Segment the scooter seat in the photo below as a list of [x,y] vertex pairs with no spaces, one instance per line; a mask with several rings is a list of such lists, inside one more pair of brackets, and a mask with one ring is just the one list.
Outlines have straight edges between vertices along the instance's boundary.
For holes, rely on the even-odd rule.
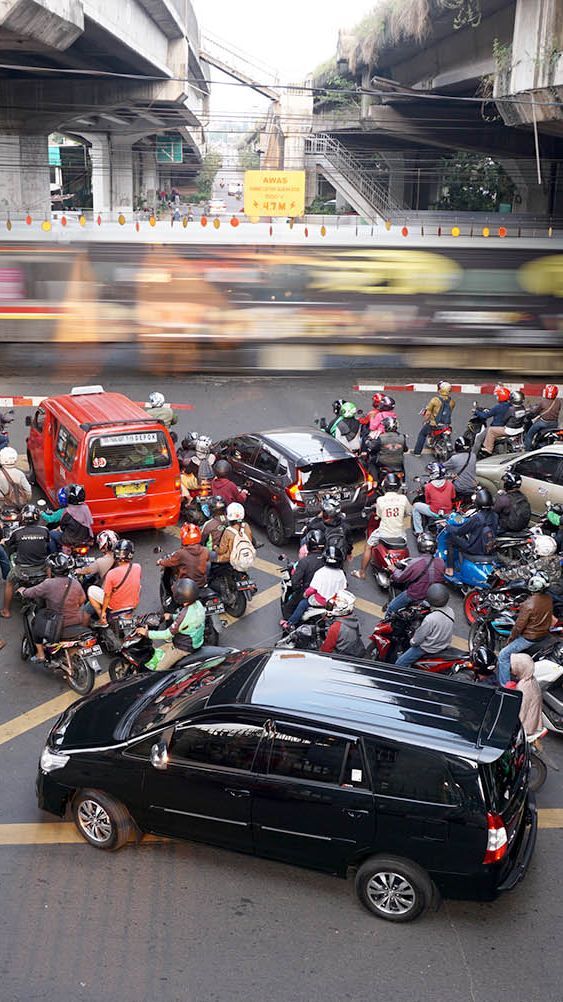
[[406,539],[399,537],[383,539],[385,538],[380,538],[379,542],[387,549],[397,549],[406,548],[407,544]]
[[442,659],[453,659],[460,660],[469,656],[455,648],[449,646],[444,649],[434,654],[426,654],[419,660]]
[[472,554],[468,554],[467,557],[471,563],[494,563],[494,558],[490,555]]

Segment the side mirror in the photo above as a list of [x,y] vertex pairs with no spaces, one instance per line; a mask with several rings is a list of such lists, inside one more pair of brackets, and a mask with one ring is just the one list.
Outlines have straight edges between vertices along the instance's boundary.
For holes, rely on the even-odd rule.
[[156,769],[163,770],[167,768],[169,760],[168,749],[166,743],[161,740],[153,745],[151,749],[150,756],[151,765]]
[[27,415],[25,419],[25,424],[27,428],[31,427],[32,421],[32,419],[30,415]]

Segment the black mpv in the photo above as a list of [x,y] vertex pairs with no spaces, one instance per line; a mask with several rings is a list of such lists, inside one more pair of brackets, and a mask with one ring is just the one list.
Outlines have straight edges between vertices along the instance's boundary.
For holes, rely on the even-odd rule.
[[61,817],[70,809],[81,835],[99,849],[117,849],[138,831],[193,839],[345,875],[354,869],[357,896],[373,914],[397,922],[412,920],[442,895],[487,900],[516,885],[526,872],[536,841],[537,817],[534,799],[528,790],[529,755],[518,715],[521,695],[506,690],[310,652],[278,649],[228,652],[200,664],[108,685],[68,708],[54,725],[41,757],[37,781],[38,806]]

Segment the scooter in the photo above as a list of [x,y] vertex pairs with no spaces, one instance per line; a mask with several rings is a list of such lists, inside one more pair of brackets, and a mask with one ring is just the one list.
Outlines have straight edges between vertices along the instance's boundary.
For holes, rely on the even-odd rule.
[[[207,586],[200,589],[199,599],[205,607],[206,615],[205,635],[204,642],[208,644],[217,644],[219,635],[226,624],[220,619],[220,615],[225,612],[225,607],[219,595],[211,587]],[[164,613],[170,613],[174,616],[180,608],[174,599],[172,592],[172,585],[173,581],[172,568],[163,568],[160,584],[160,599]]]
[[[499,557],[503,556],[507,564],[516,559],[521,562],[524,555],[531,553],[532,544],[531,537],[528,533],[524,535],[517,533],[507,533],[495,539],[495,553],[490,555],[466,555],[460,552],[453,576],[447,576],[447,583],[460,587],[464,595],[474,588],[481,589],[487,587],[491,574],[499,571]],[[457,526],[462,524],[467,517],[454,511],[447,519],[445,525],[437,536],[437,555],[447,562],[447,529],[448,525]]]
[[[411,637],[426,615],[430,612],[430,608],[425,602],[413,604],[398,610],[376,624],[368,640],[367,653],[379,662],[394,665],[397,659],[409,646]],[[426,654],[410,667],[433,673],[447,674],[463,679],[475,680],[475,671],[470,656],[450,647],[436,654]],[[491,658],[491,674],[494,670],[494,660]]]
[[[81,695],[87,695],[93,688],[96,675],[104,671],[98,659],[102,652],[95,636],[88,627],[76,637],[44,645],[46,660],[46,666],[62,673],[70,688]],[[36,650],[33,636],[33,625],[38,608],[33,601],[25,601],[22,609],[24,633],[21,644],[21,659],[28,662]]]
[[275,648],[288,648],[305,650],[318,651],[326,637],[328,630],[325,608],[317,608],[311,607],[304,615],[300,623],[286,632],[275,644]]
[[438,462],[445,462],[453,455],[452,430],[451,425],[440,425],[431,429],[427,438],[427,445]]
[[[524,426],[517,428],[505,428],[505,435],[496,439],[493,450],[493,455],[502,454],[510,454],[523,451]],[[464,433],[464,437],[469,440],[472,448],[476,445],[476,452],[480,449],[487,430],[487,419],[478,415],[477,411],[481,409],[477,401],[473,401],[473,411]]]
[[[119,653],[111,662],[108,669],[111,681],[118,682],[135,675],[145,674],[153,670],[147,666],[155,652],[154,644],[148,637],[137,632],[139,626],[146,626],[150,629],[158,629],[161,624],[160,614],[149,614],[142,616],[136,617],[131,621],[129,630],[123,640]],[[199,650],[191,654],[188,653],[174,664],[170,670],[175,670],[189,664],[197,664],[209,658],[222,656],[227,653],[234,653],[236,649],[204,644]]]
[[[407,541],[404,537],[394,537],[386,540],[380,539],[372,549],[371,555],[370,568],[377,584],[385,591],[389,590],[394,571],[400,569],[402,562],[410,557]],[[367,539],[380,523],[375,508],[366,507],[363,513],[368,519]]]

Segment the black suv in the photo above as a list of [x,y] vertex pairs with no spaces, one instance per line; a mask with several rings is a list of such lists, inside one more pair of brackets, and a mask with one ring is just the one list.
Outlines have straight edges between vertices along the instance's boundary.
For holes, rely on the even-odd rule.
[[217,456],[228,460],[232,464],[234,482],[250,492],[245,506],[249,517],[254,521],[265,526],[268,539],[276,546],[281,546],[289,537],[301,534],[307,522],[319,512],[321,499],[326,496],[337,497],[352,529],[366,524],[362,513],[367,501],[372,499],[375,486],[358,460],[340,443],[324,432],[298,427],[237,436],[217,443],[213,450]]
[[280,649],[225,653],[195,666],[108,685],[65,710],[53,728],[41,757],[37,781],[38,806],[62,817],[69,808],[83,837],[100,849],[117,849],[137,831],[198,840],[345,875],[353,867],[358,897],[372,913],[395,922],[412,920],[442,894],[487,900],[516,885],[525,873],[535,845],[537,817],[533,796],[528,792],[529,754],[519,719],[520,695],[500,689],[315,653]]

